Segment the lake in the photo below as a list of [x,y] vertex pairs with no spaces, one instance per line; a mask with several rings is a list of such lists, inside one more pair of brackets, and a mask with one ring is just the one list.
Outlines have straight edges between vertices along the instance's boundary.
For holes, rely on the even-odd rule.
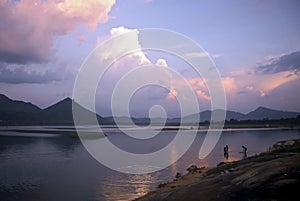
[[[67,137],[61,131],[69,132],[73,131],[73,128],[65,127],[23,127],[17,132],[14,127],[0,131],[0,197],[2,201],[15,201],[19,200],[26,201],[52,200],[95,201],[100,201],[131,200],[141,196],[156,188],[160,183],[173,180],[177,172],[186,173],[186,169],[189,165],[194,164],[201,166],[214,166],[223,161],[232,161],[242,159],[243,157],[241,145],[245,145],[248,149],[247,156],[251,156],[267,150],[273,144],[277,141],[283,140],[300,138],[300,130],[278,129],[258,129],[250,130],[244,129],[223,131],[222,135],[218,143],[210,154],[203,160],[198,159],[199,150],[207,132],[198,132],[196,137],[192,145],[186,153],[177,162],[162,170],[150,174],[134,175],[117,172],[106,167],[95,160],[84,148],[80,140],[74,137]],[[141,153],[158,150],[162,148],[172,140],[176,134],[176,131],[163,131],[157,136],[152,139],[144,141],[128,137],[116,128],[107,127],[103,129],[107,135],[109,140],[121,148],[131,152]],[[228,159],[224,158],[223,153],[223,146],[229,145],[229,155]],[[143,130],[139,129],[140,134],[143,135]]]

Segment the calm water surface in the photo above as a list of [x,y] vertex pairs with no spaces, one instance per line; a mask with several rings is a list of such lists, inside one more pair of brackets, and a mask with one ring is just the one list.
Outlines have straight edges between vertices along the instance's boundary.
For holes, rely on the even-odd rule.
[[[41,200],[46,201],[50,200],[99,201],[131,200],[141,196],[157,187],[159,183],[172,180],[177,172],[186,173],[186,169],[189,165],[194,164],[201,166],[214,166],[222,161],[230,161],[242,159],[243,157],[241,145],[247,146],[248,150],[248,157],[266,150],[277,141],[282,140],[300,138],[300,130],[234,130],[224,131],[218,143],[209,156],[202,160],[198,159],[199,150],[206,134],[205,132],[198,132],[196,139],[188,151],[180,160],[168,167],[155,173],[139,175],[130,175],[117,172],[110,169],[102,165],[92,158],[82,145],[79,139],[68,137],[64,134],[55,134],[64,131],[72,131],[72,128],[63,127],[59,128],[40,128],[25,128],[25,130],[34,129],[30,132],[0,131],[0,201],[32,200],[36,201]],[[173,131],[164,131],[150,140],[140,140],[131,138],[114,128],[104,128],[109,138],[114,144],[123,149],[135,153],[147,153],[158,150],[162,148],[172,141],[177,132]],[[229,155],[228,159],[224,159],[223,152],[223,146],[229,145]],[[143,130],[137,131],[143,134]],[[52,134],[47,133],[50,129]]]

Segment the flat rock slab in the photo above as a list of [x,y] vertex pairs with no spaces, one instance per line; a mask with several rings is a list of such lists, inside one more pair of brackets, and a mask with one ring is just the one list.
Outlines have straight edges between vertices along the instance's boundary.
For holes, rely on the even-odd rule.
[[294,142],[289,141],[288,143],[279,142],[283,146],[274,145],[272,151],[242,160],[221,165],[206,172],[194,182],[171,189],[150,193],[142,198],[137,199],[143,201],[194,201],[241,201],[245,200],[258,201],[270,200],[283,201],[288,201],[299,200],[298,194],[300,183],[300,140],[294,140]]

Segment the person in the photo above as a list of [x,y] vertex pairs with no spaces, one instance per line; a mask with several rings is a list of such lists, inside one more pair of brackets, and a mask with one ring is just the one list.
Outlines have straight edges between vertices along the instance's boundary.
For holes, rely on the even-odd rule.
[[227,144],[224,148],[224,158],[228,159],[229,156],[228,151],[229,147],[228,149],[228,145]]
[[247,146],[246,148],[243,144],[241,147],[243,148],[243,153],[246,153],[247,151]]
[[243,148],[243,153],[242,151],[243,155],[243,159],[247,158],[247,146],[246,148],[243,144],[241,147]]

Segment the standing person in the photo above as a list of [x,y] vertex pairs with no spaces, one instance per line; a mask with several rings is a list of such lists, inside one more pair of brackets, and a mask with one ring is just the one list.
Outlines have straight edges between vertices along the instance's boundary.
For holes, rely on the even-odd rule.
[[228,151],[229,147],[228,149],[228,145],[227,144],[224,148],[224,158],[228,159],[229,156]]

